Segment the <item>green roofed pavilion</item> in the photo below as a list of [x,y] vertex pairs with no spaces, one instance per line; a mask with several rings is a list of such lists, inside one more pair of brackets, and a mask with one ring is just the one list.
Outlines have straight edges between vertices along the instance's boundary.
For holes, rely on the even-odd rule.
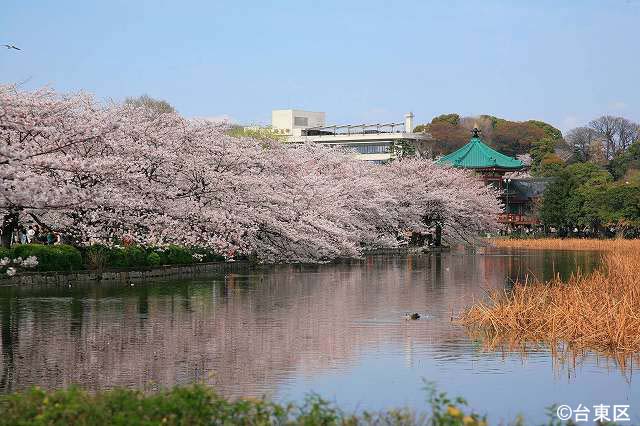
[[517,170],[524,167],[523,162],[503,154],[493,149],[484,143],[482,141],[478,134],[478,129],[474,129],[473,136],[467,144],[454,152],[440,158],[437,162],[444,165],[450,165],[457,168],[474,169],[494,169]]

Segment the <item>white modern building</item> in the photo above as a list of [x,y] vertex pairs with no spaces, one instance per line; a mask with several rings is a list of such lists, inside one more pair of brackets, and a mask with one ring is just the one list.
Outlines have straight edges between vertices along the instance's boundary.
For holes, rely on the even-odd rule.
[[294,143],[314,142],[351,149],[362,160],[378,162],[385,162],[394,157],[398,151],[397,148],[405,143],[409,143],[417,147],[433,139],[429,133],[414,133],[413,113],[406,113],[404,122],[399,122],[364,124],[326,125],[326,114],[322,112],[317,112],[290,109],[272,111],[272,131],[287,136],[287,142]]
[[292,136],[301,136],[303,129],[325,126],[325,118],[326,114],[323,112],[315,112],[291,109],[285,110],[272,110],[272,129],[277,133]]

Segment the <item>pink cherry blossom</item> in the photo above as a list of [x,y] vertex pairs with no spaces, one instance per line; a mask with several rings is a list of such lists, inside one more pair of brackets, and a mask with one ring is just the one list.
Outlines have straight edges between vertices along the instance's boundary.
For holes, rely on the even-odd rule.
[[440,226],[448,242],[471,242],[483,232],[496,230],[501,207],[496,193],[469,172],[440,166],[429,160],[405,158],[382,166],[356,160],[349,152],[314,144],[297,145],[228,136],[226,124],[186,119],[174,113],[157,114],[131,105],[100,105],[88,95],[59,95],[50,90],[27,92],[0,85],[0,179],[2,183],[0,203],[4,236],[20,222],[35,221],[74,239],[80,245],[128,235],[138,244],[170,244],[209,247],[227,256],[253,256],[263,262],[311,262],[358,256],[367,248],[396,246],[403,232],[432,232]]

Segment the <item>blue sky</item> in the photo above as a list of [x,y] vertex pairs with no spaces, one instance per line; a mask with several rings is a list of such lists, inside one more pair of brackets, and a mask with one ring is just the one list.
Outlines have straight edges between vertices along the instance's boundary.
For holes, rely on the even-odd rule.
[[640,122],[640,56],[640,0],[564,1],[335,1],[237,1],[85,0],[70,1],[4,0],[0,17],[0,44],[13,43],[23,51],[0,49],[0,83],[24,82],[26,89],[49,85],[61,91],[90,91],[100,99],[120,100],[145,93],[168,101],[186,116],[215,117],[225,115],[240,123],[269,123],[271,109],[291,107],[326,112],[329,123],[401,121],[404,113],[412,110],[420,124],[441,113],[457,112],[465,115],[492,114],[516,120],[540,119],[567,130],[605,113],[620,115]]

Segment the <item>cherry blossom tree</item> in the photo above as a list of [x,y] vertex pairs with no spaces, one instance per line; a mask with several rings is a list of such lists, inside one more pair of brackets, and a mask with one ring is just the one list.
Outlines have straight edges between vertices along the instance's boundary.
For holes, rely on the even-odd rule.
[[399,234],[405,231],[440,233],[449,241],[470,242],[483,231],[495,229],[500,206],[495,193],[469,172],[441,167],[431,161],[406,158],[381,167],[357,160],[348,152],[313,144],[293,145],[269,140],[230,136],[225,124],[186,119],[173,112],[160,113],[137,104],[99,105],[87,95],[60,96],[51,91],[23,92],[7,86],[0,88],[0,175],[3,197],[0,203],[4,237],[26,216],[50,228],[61,230],[81,245],[129,235],[139,244],[174,244],[209,247],[228,257],[251,256],[263,262],[313,262],[360,255],[366,247],[396,247]]
[[[134,234],[136,240],[151,243],[171,242],[180,244],[209,246],[230,256],[236,253],[255,256],[262,261],[317,261],[358,254],[363,243],[382,239],[384,235],[376,230],[372,216],[380,220],[386,216],[376,200],[386,195],[381,184],[368,171],[372,167],[354,160],[349,154],[315,145],[287,146],[277,142],[227,136],[224,127],[208,122],[185,120],[175,115],[167,115],[150,123],[143,118],[120,128],[114,135],[114,155],[121,156],[119,176],[126,176],[126,181],[117,184],[119,194],[110,196],[109,208],[93,216],[100,218],[100,229],[113,229]],[[135,117],[135,112],[127,111],[126,117]]]
[[387,190],[395,194],[396,202],[393,208],[398,221],[398,228],[420,233],[432,233],[438,240],[441,233],[449,242],[472,243],[482,232],[493,232],[498,230],[497,215],[502,212],[502,206],[498,198],[498,193],[491,187],[484,184],[480,178],[471,171],[442,166],[428,159],[405,159],[392,163],[381,169],[382,178],[387,184]]
[[85,161],[80,157],[70,154],[75,149],[88,150],[111,130],[110,122],[104,119],[103,111],[95,106],[91,97],[84,95],[60,96],[47,89],[33,92],[19,92],[14,86],[0,86],[0,180],[1,184],[0,211],[2,218],[2,244],[7,246],[22,215],[30,215],[37,223],[42,212],[74,209],[90,202],[93,196],[90,181],[96,171],[94,163]]

